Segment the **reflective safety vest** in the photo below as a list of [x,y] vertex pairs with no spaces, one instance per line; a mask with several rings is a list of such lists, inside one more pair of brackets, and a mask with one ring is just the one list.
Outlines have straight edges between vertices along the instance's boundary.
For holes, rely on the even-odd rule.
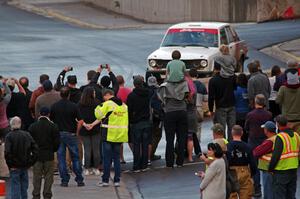
[[114,102],[115,101],[109,100],[98,106],[97,106],[95,110],[95,116],[98,120],[102,120],[101,127],[102,134],[104,138],[104,140],[110,142],[119,143],[128,142],[128,109],[126,104],[119,105]]
[[[266,171],[268,171],[270,162],[271,161],[272,153],[273,152],[266,154],[260,157],[259,156],[258,163],[258,169]],[[276,137],[276,135],[273,136],[267,139],[268,140],[272,141],[273,145],[273,149],[274,149],[274,145]]]
[[282,154],[275,168],[275,170],[285,170],[296,169],[298,168],[299,160],[299,155],[300,139],[298,134],[296,133],[295,132],[293,137],[290,137],[287,133],[283,132],[276,135],[282,140],[283,144],[283,149]]

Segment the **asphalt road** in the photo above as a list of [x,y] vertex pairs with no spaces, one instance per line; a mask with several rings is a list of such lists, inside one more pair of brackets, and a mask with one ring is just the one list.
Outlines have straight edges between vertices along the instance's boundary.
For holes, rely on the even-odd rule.
[[[37,86],[38,78],[41,73],[48,73],[53,81],[65,65],[72,65],[74,69],[73,73],[77,75],[79,80],[79,85],[85,83],[86,73],[89,69],[95,69],[98,64],[107,63],[111,64],[114,72],[125,76],[127,81],[131,82],[132,75],[137,74],[144,74],[146,67],[146,57],[159,46],[160,41],[166,29],[132,30],[96,30],[82,29],[51,19],[46,18],[3,5],[0,6],[0,75],[17,77],[24,76],[28,76],[31,81],[31,89]],[[155,163],[154,168],[158,168],[146,173],[138,174],[126,174],[124,175],[129,187],[137,198],[158,198],[163,199],[172,198],[185,199],[194,198],[199,198],[198,188],[199,184],[199,179],[194,176],[194,172],[198,170],[201,166],[197,164],[178,169],[172,171],[161,168],[163,161]],[[269,46],[300,37],[300,20],[295,21],[289,21],[258,24],[249,24],[237,25],[236,29],[241,38],[247,41],[250,47],[249,60],[258,59],[261,61],[265,69],[270,68],[274,63],[284,67],[284,64],[256,50]],[[209,128],[212,125],[207,121],[204,125],[202,144],[205,146],[211,138],[211,134]],[[163,155],[165,143],[162,139],[158,152]],[[126,156],[128,160],[132,157],[127,150]],[[125,166],[130,168],[130,165]]]
[[[30,77],[32,89],[37,86],[38,76],[42,73],[48,73],[53,80],[54,80],[65,64],[74,66],[74,74],[78,75],[79,84],[85,83],[87,70],[92,69],[102,63],[108,63],[112,65],[113,71],[117,74],[123,74],[129,82],[133,74],[144,74],[146,67],[146,59],[149,54],[158,47],[166,28],[143,30],[97,30],[83,29],[71,26],[62,22],[40,16],[16,9],[12,7],[0,5],[0,71],[1,75],[19,77],[23,75]],[[241,38],[247,41],[250,47],[249,60],[258,59],[262,61],[264,67],[268,68],[274,64],[285,65],[255,50],[280,42],[300,37],[300,21],[293,21],[277,22],[262,24],[253,24],[237,25],[237,31]]]

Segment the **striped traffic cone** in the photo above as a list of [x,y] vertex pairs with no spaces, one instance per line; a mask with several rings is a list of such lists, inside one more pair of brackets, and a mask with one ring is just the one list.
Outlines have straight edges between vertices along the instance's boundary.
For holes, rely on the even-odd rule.
[[5,199],[6,192],[5,194],[6,191],[5,190],[5,181],[4,180],[0,180],[0,199]]

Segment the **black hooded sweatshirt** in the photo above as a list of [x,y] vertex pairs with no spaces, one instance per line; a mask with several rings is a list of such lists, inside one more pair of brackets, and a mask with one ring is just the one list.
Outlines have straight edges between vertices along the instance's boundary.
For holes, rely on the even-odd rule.
[[128,107],[129,122],[130,124],[137,123],[143,121],[149,121],[150,119],[150,107],[149,102],[150,104],[151,93],[149,89],[147,88],[141,87],[143,88],[134,88],[132,92],[128,95],[127,101],[126,103]]

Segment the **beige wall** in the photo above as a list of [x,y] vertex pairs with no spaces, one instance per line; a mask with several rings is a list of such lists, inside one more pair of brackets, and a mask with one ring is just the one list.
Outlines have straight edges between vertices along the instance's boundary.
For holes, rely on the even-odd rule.
[[138,19],[156,23],[172,23],[186,21],[229,21],[233,22],[248,21],[256,21],[256,12],[257,8],[256,3],[257,0],[85,0],[83,1],[91,2],[101,7],[123,14],[131,16]]
[[189,20],[190,18],[189,12],[190,8],[190,0],[83,0],[85,1],[93,3],[98,6],[123,14],[131,16],[138,19],[144,20],[149,22],[170,23],[181,21]]

